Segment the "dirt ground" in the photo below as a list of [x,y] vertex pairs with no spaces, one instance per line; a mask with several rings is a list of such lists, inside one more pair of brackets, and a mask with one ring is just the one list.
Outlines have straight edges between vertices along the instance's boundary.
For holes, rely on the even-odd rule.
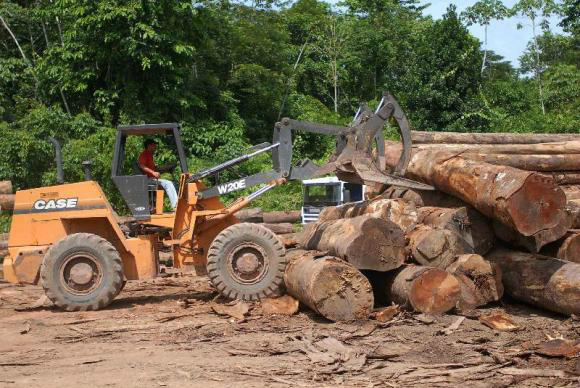
[[[456,330],[448,333],[442,332],[460,318],[457,314],[434,317],[403,313],[385,324],[372,320],[355,323],[334,323],[323,320],[304,307],[294,316],[264,316],[256,304],[244,320],[216,314],[211,305],[223,304],[204,277],[183,276],[128,283],[125,289],[110,307],[102,311],[66,313],[49,306],[31,308],[43,293],[40,287],[11,285],[0,280],[0,387],[163,387],[187,387],[222,388],[235,386],[252,387],[455,387],[466,382],[468,387],[580,387],[580,358],[551,358],[537,354],[536,347],[550,338],[577,339],[580,332],[580,321],[553,315],[515,303],[494,305],[465,318]],[[522,329],[514,332],[499,332],[482,325],[476,316],[502,310],[512,316]]]

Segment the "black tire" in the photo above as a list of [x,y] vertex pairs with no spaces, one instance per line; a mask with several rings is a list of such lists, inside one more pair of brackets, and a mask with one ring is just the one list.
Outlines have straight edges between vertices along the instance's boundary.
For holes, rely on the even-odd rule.
[[[241,223],[230,226],[218,234],[212,243],[208,251],[208,262],[207,266],[210,279],[212,283],[222,295],[232,299],[255,300],[279,295],[283,285],[283,277],[287,262],[284,246],[275,234],[265,227],[256,224],[246,223]],[[241,257],[249,257],[254,257],[246,267],[239,263]]]
[[110,242],[97,235],[86,233],[76,233],[68,236],[55,243],[48,251],[43,260],[40,273],[43,287],[48,298],[57,306],[67,311],[82,311],[102,309],[111,303],[121,290],[123,285],[123,278],[122,262],[118,252]]

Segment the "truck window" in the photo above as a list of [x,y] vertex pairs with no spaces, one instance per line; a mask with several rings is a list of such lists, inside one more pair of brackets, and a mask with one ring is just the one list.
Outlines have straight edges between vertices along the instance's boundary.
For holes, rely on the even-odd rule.
[[322,184],[318,185],[309,185],[305,187],[305,191],[304,200],[305,205],[322,206],[327,206],[336,205],[340,200],[339,185],[335,184]]
[[355,202],[362,201],[363,199],[363,194],[362,185],[358,184],[349,183],[345,183],[344,185],[344,189],[350,191],[350,200],[351,202]]

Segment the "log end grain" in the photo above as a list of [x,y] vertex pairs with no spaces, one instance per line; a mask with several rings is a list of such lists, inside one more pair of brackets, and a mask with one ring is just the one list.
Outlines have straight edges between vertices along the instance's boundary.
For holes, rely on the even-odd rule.
[[460,285],[456,277],[445,271],[435,268],[431,268],[423,273],[421,276],[414,281],[409,292],[409,300],[413,308],[417,311],[432,314],[441,314],[450,310],[455,307],[459,299],[460,293]]

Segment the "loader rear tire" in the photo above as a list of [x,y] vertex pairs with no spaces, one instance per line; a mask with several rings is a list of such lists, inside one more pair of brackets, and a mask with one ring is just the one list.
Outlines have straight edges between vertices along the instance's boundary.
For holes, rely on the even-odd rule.
[[87,233],[76,233],[68,236],[55,243],[48,251],[43,260],[40,273],[43,287],[48,298],[57,306],[67,311],[82,311],[102,309],[111,303],[120,292],[123,285],[123,275],[122,262],[118,252],[112,244],[100,236]]
[[248,223],[241,223],[230,226],[218,234],[212,243],[208,251],[207,266],[210,279],[212,283],[222,295],[232,299],[256,300],[279,295],[283,286],[283,277],[287,262],[284,246],[275,234],[268,229],[260,225]]

